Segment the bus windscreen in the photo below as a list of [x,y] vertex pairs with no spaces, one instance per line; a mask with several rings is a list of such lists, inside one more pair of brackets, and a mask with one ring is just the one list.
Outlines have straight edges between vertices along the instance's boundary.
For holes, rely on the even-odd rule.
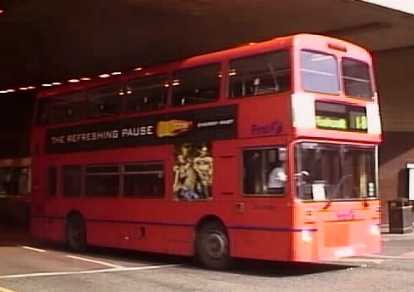
[[376,198],[375,152],[375,148],[366,148],[349,145],[343,145],[323,143],[300,143],[295,146],[296,166],[295,174],[297,189],[297,194],[300,199],[321,201],[330,200],[339,200],[373,198]]

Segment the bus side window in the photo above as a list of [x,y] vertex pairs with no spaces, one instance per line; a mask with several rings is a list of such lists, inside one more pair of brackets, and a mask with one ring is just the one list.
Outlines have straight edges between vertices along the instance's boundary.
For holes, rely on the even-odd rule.
[[197,104],[215,101],[218,97],[220,84],[220,64],[212,64],[199,67],[181,70],[174,73],[172,84],[172,106],[181,106],[189,104]]
[[123,182],[123,195],[129,197],[141,196],[142,197],[158,197],[163,195],[165,190],[164,181],[164,168],[162,163],[137,163],[137,164],[124,165]]
[[85,173],[85,196],[102,196],[106,197],[111,196],[118,196],[120,188],[120,169],[118,165],[99,165],[95,166],[87,166]]
[[272,94],[289,90],[290,86],[290,76],[289,53],[285,49],[284,51],[274,52],[257,55],[235,59],[230,62],[229,77],[229,97],[234,98],[259,95]]
[[167,99],[168,91],[167,75],[160,75],[156,76],[146,77],[130,81],[127,86],[124,92],[126,97],[126,112],[134,112],[149,111],[161,109],[165,107]]
[[68,165],[62,167],[62,171],[63,191],[63,195],[67,197],[77,197],[81,195],[82,189],[82,167],[77,165]]
[[52,197],[56,196],[57,192],[57,168],[55,167],[48,167],[47,172],[47,179],[48,177],[47,184],[47,191],[48,195]]
[[51,103],[49,99],[42,99],[38,100],[36,108],[36,114],[35,123],[38,125],[44,125],[49,123],[50,121],[50,103]]
[[284,193],[287,179],[285,162],[286,158],[286,148],[280,147],[279,148],[274,147],[270,148],[266,148],[248,149],[243,152],[243,192],[247,195],[283,195]]
[[83,92],[74,93],[65,95],[61,95],[50,101],[49,106],[49,122],[56,124],[57,123],[73,122],[82,119],[84,115],[85,101],[85,97]]
[[88,91],[87,94],[89,103],[88,116],[92,117],[96,117],[116,114],[120,112],[122,103],[122,97],[125,93],[121,85],[117,85],[115,86],[111,86],[101,87]]

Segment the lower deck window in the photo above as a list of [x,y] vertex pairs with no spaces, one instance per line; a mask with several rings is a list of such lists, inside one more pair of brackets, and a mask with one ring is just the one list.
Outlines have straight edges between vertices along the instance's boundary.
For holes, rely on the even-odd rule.
[[73,197],[80,196],[81,194],[82,186],[81,188],[82,178],[82,167],[80,166],[70,165],[72,166],[65,166],[62,168],[63,186],[63,195],[69,197]]
[[88,196],[115,196],[119,194],[119,187],[120,183],[119,176],[119,166],[92,166],[86,167],[85,188],[85,194]]
[[57,168],[55,167],[49,167],[48,170],[48,185],[47,192],[49,196],[56,196],[57,190]]
[[[62,166],[63,195],[69,197],[80,196],[82,193],[89,197],[113,197],[121,194],[128,197],[137,196],[162,196],[165,190],[164,179],[164,167],[162,163],[157,163],[152,162],[148,163],[140,163],[124,165],[101,165],[79,166]],[[48,168],[49,182],[49,192],[52,196],[56,190],[56,168]]]
[[125,166],[123,178],[124,190],[123,192],[125,196],[161,196],[164,192],[164,173],[162,164],[136,164],[134,165],[127,165]]
[[243,154],[243,190],[245,194],[254,195],[262,195],[283,194],[284,192],[287,178],[285,168],[285,164],[286,148],[281,148],[274,147],[270,148],[245,150]]

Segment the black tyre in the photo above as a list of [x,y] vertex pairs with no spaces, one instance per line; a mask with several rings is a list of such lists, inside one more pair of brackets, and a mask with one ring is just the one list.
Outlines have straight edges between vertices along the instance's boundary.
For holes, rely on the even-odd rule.
[[230,267],[232,262],[230,255],[229,240],[225,230],[224,226],[218,222],[212,221],[213,222],[208,222],[202,225],[197,234],[196,241],[196,247],[197,257],[200,263],[204,266],[211,269],[220,270],[226,269]]
[[66,225],[66,242],[69,249],[78,252],[83,252],[86,248],[86,226],[84,220],[81,215],[76,214],[68,217]]

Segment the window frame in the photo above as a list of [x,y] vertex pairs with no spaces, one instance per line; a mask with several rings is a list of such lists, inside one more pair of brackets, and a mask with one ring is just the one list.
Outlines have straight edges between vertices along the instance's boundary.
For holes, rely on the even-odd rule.
[[[293,54],[293,47],[287,47],[285,48],[279,48],[268,50],[258,53],[229,58],[226,62],[225,75],[224,73],[225,79],[225,84],[224,97],[228,100],[232,100],[236,101],[238,100],[242,100],[246,98],[251,98],[264,96],[285,94],[293,91],[293,84],[294,74],[292,58]],[[289,87],[285,90],[272,92],[268,93],[268,92],[260,94],[252,95],[238,96],[232,97],[230,93],[231,91],[231,77],[230,75],[232,70],[231,65],[232,62],[237,61],[249,59],[266,55],[277,54],[282,52],[286,52],[288,68],[283,71],[289,72]]]
[[[317,141],[301,140],[294,143],[293,148],[293,171],[295,174],[294,179],[292,179],[294,196],[295,198],[304,202],[312,202],[316,203],[321,202],[345,202],[349,201],[360,202],[374,200],[378,200],[380,195],[378,189],[378,183],[377,179],[378,173],[378,163],[376,155],[376,151],[377,146],[373,145],[363,145],[351,143],[342,144],[338,143],[333,143],[329,141]],[[302,149],[299,149],[301,144],[307,144],[307,143],[320,145],[321,144],[326,147],[331,148],[339,152],[341,151],[340,147],[342,146],[348,148],[347,151],[354,150],[359,152],[363,152],[367,153],[372,152],[373,158],[371,162],[373,167],[373,174],[372,172],[374,187],[374,196],[362,196],[360,193],[358,197],[340,198],[333,198],[326,194],[326,198],[323,200],[319,200],[311,198],[303,198],[299,191],[299,186],[297,183],[300,178],[298,175],[301,171],[298,170],[298,163],[303,157]],[[340,158],[340,164],[339,171],[342,173],[344,169],[342,164],[343,164],[342,158]],[[300,157],[298,154],[298,149],[300,152]],[[369,187],[367,187],[368,193],[369,191]],[[342,175],[341,178],[346,177]]]
[[[166,194],[166,180],[165,161],[140,161],[138,162],[130,162],[121,164],[121,184],[122,186],[120,191],[120,195],[122,198],[133,199],[154,199],[165,198]],[[134,166],[137,165],[155,165],[160,166],[162,177],[162,182],[163,184],[161,193],[156,195],[138,195],[126,194],[125,189],[125,178],[129,175],[135,175],[141,173],[134,171],[126,171],[126,166]],[[151,172],[156,172],[155,170]]]
[[[368,101],[373,101],[375,96],[374,79],[372,69],[372,65],[366,61],[347,56],[343,56],[341,59],[340,68],[341,74],[340,79],[341,77],[341,83],[343,90],[343,94],[347,97],[355,99],[363,100]],[[343,68],[344,60],[348,60],[365,64],[368,68],[369,81],[369,85],[371,93],[371,97],[364,97],[352,95],[348,95],[346,92],[345,79],[344,71]]]
[[[57,172],[57,176],[56,195],[51,197],[62,196],[60,197],[71,199],[71,198],[96,199],[116,199],[120,198],[129,199],[156,199],[165,198],[167,190],[166,187],[166,168],[165,161],[159,160],[154,161],[138,161],[114,163],[103,163],[81,164],[64,164],[59,167],[53,166]],[[133,166],[135,165],[156,165],[160,167],[162,176],[161,180],[163,184],[162,191],[159,195],[127,195],[125,192],[125,187],[124,180],[126,176],[140,173],[135,171],[126,171],[126,166]],[[99,194],[87,194],[87,177],[96,176],[113,176],[117,174],[118,182],[118,192],[115,194],[105,195]],[[80,167],[80,194],[74,195],[65,195],[65,191],[64,186],[65,186],[64,169],[70,167]],[[117,167],[118,171],[104,172],[97,172],[87,173],[87,167]]]
[[[276,144],[274,145],[266,145],[250,146],[242,148],[240,152],[241,167],[239,177],[241,178],[240,183],[241,196],[244,198],[283,198],[287,197],[288,193],[288,189],[290,182],[288,167],[289,159],[288,160],[289,154],[289,149],[287,145],[281,144]],[[244,175],[245,175],[244,171],[245,165],[244,154],[246,151],[257,150],[263,151],[264,150],[278,149],[278,154],[281,148],[285,149],[286,160],[282,161],[286,176],[286,180],[283,192],[279,193],[256,194],[252,193],[246,193],[244,186]]]
[[[84,165],[80,164],[65,164],[60,167],[60,177],[58,180],[60,179],[60,192],[59,192],[63,198],[74,199],[84,197],[84,189],[85,185],[84,180],[84,172],[85,170]],[[70,167],[79,167],[80,169],[80,176],[79,183],[80,185],[79,190],[79,194],[71,195],[67,195],[65,192],[65,168],[69,168]]]
[[[324,94],[329,95],[340,96],[342,91],[342,77],[341,66],[339,58],[334,54],[326,52],[316,50],[316,49],[301,48],[299,51],[298,66],[297,70],[300,77],[300,87],[304,92],[315,93]],[[302,67],[302,62],[303,58],[302,56],[302,52],[306,52],[329,56],[333,57],[335,61],[336,67],[337,86],[338,86],[337,92],[326,92],[319,90],[311,90],[305,89],[304,83],[304,79],[302,73],[303,68]]]
[[[58,197],[60,193],[59,188],[59,178],[60,174],[59,171],[59,167],[58,167],[54,165],[49,165],[47,168],[47,182],[46,187],[47,191],[46,191],[48,199],[49,198],[54,198]],[[52,187],[51,182],[51,171],[55,172],[54,173],[54,184]],[[54,190],[53,191],[53,192],[50,191]]]
[[[121,174],[120,176],[121,172],[120,170],[121,168],[120,164],[110,164],[105,163],[101,164],[92,164],[84,165],[83,168],[84,169],[83,174],[84,187],[83,192],[84,196],[90,198],[116,198],[120,196],[121,190],[121,180],[120,182]],[[104,177],[106,176],[116,176],[118,180],[118,190],[116,193],[106,194],[96,194],[88,193],[88,180],[87,182],[88,177]],[[95,167],[116,167],[118,171],[111,171],[107,172],[103,171],[99,172],[94,172],[88,173],[88,168],[92,168]]]
[[[224,79],[223,68],[223,60],[219,60],[215,61],[186,67],[178,67],[171,70],[169,77],[170,77],[169,82],[169,93],[167,107],[171,109],[202,105],[209,104],[219,101],[221,97],[222,93],[222,84]],[[217,92],[215,98],[204,102],[177,104],[175,104],[176,97],[174,93],[174,83],[176,79],[176,74],[185,71],[190,71],[208,67],[212,67],[216,66],[218,68],[216,78],[217,84],[216,88]]]
[[[125,86],[124,82],[115,82],[106,84],[89,88],[82,90],[84,92],[86,103],[84,110],[84,120],[94,119],[98,119],[110,117],[116,117],[124,113],[124,106],[125,100],[124,95],[119,94],[121,92],[125,92]],[[111,113],[109,112],[103,112],[99,114],[94,114],[92,111],[93,106],[98,104],[91,101],[94,99],[109,98],[114,98],[116,95],[101,94],[97,95],[100,90],[104,90],[106,88],[114,88],[112,89],[118,88],[119,92],[116,96],[121,100],[117,103],[118,107],[117,111]]]
[[[150,75],[145,75],[132,78],[128,79],[125,83],[124,88],[125,95],[123,95],[123,104],[121,112],[123,114],[137,114],[158,111],[163,110],[171,107],[171,96],[172,92],[171,87],[171,72],[158,72]],[[162,79],[159,77],[164,77],[164,87],[166,87],[165,92],[165,97],[164,106],[160,107],[156,109],[144,110],[137,111],[128,108],[128,97],[130,97],[133,92],[129,94],[128,91],[132,89],[130,85],[139,80],[145,80],[158,78]]]

